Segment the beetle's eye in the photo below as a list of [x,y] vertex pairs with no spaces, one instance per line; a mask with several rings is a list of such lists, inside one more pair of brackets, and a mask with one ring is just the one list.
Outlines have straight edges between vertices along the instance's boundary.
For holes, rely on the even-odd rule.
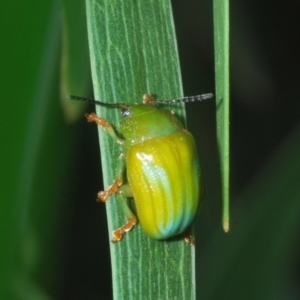
[[129,116],[131,112],[129,108],[122,110],[122,116],[125,117]]

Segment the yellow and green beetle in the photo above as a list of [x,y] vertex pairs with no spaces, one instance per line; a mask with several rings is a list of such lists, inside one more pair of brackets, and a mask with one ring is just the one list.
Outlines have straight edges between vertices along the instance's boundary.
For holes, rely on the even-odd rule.
[[[98,200],[105,202],[110,195],[117,193],[121,198],[133,197],[135,202],[139,221],[145,233],[153,239],[162,240],[181,234],[188,230],[196,215],[201,199],[202,191],[200,167],[194,139],[172,112],[155,108],[156,103],[170,104],[174,103],[199,101],[210,98],[213,94],[207,94],[166,101],[156,100],[152,94],[143,96],[143,104],[128,105],[123,103],[108,104],[92,99],[69,95],[69,98],[93,103],[109,107],[121,109],[123,118],[121,121],[119,130],[124,139],[120,139],[110,123],[93,113],[86,114],[87,120],[96,123],[101,126],[122,146],[123,150],[118,163],[116,178],[110,187],[106,190],[98,193]],[[125,233],[131,230],[137,222],[137,219],[125,202],[121,200],[128,221],[121,227],[114,231],[112,242],[120,241]],[[126,165],[127,184],[123,184],[125,167]],[[188,236],[185,240],[193,244],[192,238]]]

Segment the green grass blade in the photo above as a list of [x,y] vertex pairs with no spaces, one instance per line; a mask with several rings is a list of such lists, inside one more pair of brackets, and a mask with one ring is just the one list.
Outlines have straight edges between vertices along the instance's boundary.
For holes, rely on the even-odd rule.
[[[181,78],[171,6],[169,1],[119,1],[87,0],[87,10],[89,41],[95,98],[109,102],[120,101],[128,103],[134,103],[141,102],[143,93],[154,93],[161,99],[172,99],[182,96]],[[187,244],[181,238],[170,241],[154,241],[147,237],[138,225],[117,244],[111,244],[114,299],[195,299],[194,264],[194,248]],[[116,144],[100,128],[99,132],[105,188],[112,183],[115,175],[115,168],[119,150]],[[125,217],[117,198],[113,197],[106,203],[110,235],[112,231],[124,223]],[[118,127],[120,115],[118,111],[97,107],[97,113]],[[180,116],[184,115],[183,111],[176,109]]]
[[[61,18],[59,6],[55,1],[46,1],[41,4],[37,1],[30,4],[38,10],[39,14],[20,6],[18,11],[13,16],[6,13],[10,21],[19,22],[27,26],[16,26],[16,32],[12,31],[4,44],[8,51],[4,58],[8,66],[6,74],[8,80],[3,88],[3,94],[6,101],[2,101],[3,118],[1,118],[1,128],[5,128],[1,134],[4,141],[1,140],[1,193],[0,210],[2,214],[0,218],[1,245],[0,264],[0,299],[52,299],[51,290],[60,290],[63,280],[62,262],[59,258],[67,226],[65,221],[70,213],[65,211],[69,208],[66,198],[72,187],[70,183],[70,168],[73,156],[72,150],[76,148],[75,129],[68,128],[63,120],[58,98],[57,76],[58,72],[60,49],[60,22]],[[13,4],[9,3],[8,11],[15,11]],[[22,81],[16,79],[16,74],[21,74]],[[28,45],[26,51],[18,45]],[[13,84],[18,81],[18,88]]]
[[229,1],[214,0],[213,7],[214,5],[214,28],[215,50],[215,62],[216,84],[216,95],[217,117],[217,133],[221,170],[222,187],[223,209],[223,228],[225,232],[229,232]]

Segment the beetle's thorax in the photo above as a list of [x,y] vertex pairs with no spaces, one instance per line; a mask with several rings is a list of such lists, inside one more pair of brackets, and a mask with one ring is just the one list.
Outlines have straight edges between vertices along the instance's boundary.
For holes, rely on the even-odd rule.
[[126,112],[126,117],[121,121],[120,130],[125,138],[127,145],[137,144],[155,137],[163,136],[171,134],[176,131],[182,129],[183,127],[179,120],[172,114],[168,111],[156,109],[154,106],[142,104],[144,105],[136,105],[130,106]]

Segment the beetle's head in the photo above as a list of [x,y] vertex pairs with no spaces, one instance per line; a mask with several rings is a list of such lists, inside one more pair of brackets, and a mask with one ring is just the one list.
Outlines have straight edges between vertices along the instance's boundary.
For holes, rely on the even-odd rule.
[[151,111],[155,110],[154,106],[153,105],[145,104],[135,104],[131,105],[127,105],[126,107],[122,107],[121,110],[122,116],[123,118],[134,117],[144,114]]

